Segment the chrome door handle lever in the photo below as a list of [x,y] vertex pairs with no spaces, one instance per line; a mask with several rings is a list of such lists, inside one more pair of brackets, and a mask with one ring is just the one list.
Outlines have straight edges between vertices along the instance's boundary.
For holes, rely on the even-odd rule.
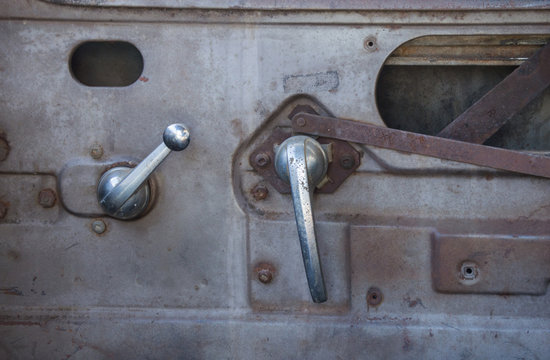
[[328,158],[327,151],[313,138],[306,136],[292,136],[284,141],[276,150],[275,159],[275,168],[280,178],[290,184],[297,228],[309,288],[313,301],[317,303],[325,302],[327,297],[317,243],[312,204],[312,194],[314,189],[325,177],[328,166]]

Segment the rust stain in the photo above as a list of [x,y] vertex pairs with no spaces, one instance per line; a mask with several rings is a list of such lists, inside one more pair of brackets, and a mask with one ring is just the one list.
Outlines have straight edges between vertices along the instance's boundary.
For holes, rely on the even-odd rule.
[[34,321],[35,322],[25,321],[16,321],[10,320],[12,321],[0,321],[0,326],[42,326],[42,323]]
[[148,82],[149,80],[150,79],[144,76],[142,76],[138,79],[143,82]]
[[0,201],[0,219],[5,218],[7,214],[10,204],[11,203],[7,202]]
[[241,120],[237,118],[231,120],[231,133],[237,138],[241,138],[245,137],[245,134],[243,129]]
[[11,249],[7,251],[7,258],[11,260],[16,261],[21,257],[21,255],[18,251]]
[[383,300],[383,295],[380,289],[376,287],[372,287],[368,289],[367,294],[367,302],[369,306],[371,306],[375,307],[381,304]]
[[407,304],[409,308],[413,308],[419,305],[423,308],[425,308],[425,306],[423,304],[421,299],[419,298],[412,299],[408,296],[407,296],[402,299],[407,303]]
[[0,288],[0,292],[4,295],[20,296],[24,296],[23,292],[17,287],[10,287],[6,288]]
[[402,349],[407,352],[411,350],[412,350],[413,345],[409,337],[408,338],[408,334],[405,330],[403,338],[403,344]]

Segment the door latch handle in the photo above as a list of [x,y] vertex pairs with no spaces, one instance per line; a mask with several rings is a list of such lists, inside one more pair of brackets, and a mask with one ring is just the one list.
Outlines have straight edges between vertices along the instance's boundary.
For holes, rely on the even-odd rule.
[[180,151],[185,149],[188,145],[190,141],[190,134],[188,129],[182,124],[172,124],[165,129],[163,136],[163,142],[133,169],[128,167],[116,167],[109,170],[103,174],[99,182],[97,192],[99,203],[105,213],[115,218],[127,220],[139,217],[147,208],[150,198],[150,187],[147,181],[149,177],[152,173],[172,151]]
[[294,210],[300,245],[310,292],[314,302],[321,303],[327,300],[326,292],[317,243],[312,204],[312,194],[314,189],[325,177],[327,171],[329,159],[328,152],[322,145],[312,138],[307,136],[292,136],[277,147],[275,157],[275,169],[280,178],[290,184]]

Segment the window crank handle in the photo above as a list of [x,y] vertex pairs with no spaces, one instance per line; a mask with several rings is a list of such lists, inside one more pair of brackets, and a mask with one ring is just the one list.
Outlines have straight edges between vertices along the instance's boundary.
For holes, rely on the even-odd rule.
[[150,196],[150,189],[147,181],[152,173],[172,151],[180,151],[185,149],[188,145],[190,141],[190,136],[189,131],[183,124],[172,124],[165,129],[163,136],[163,142],[141,162],[133,169],[126,167],[116,167],[105,172],[101,178],[98,187],[98,200],[102,208],[107,214],[120,219],[130,219],[138,217],[146,210]]

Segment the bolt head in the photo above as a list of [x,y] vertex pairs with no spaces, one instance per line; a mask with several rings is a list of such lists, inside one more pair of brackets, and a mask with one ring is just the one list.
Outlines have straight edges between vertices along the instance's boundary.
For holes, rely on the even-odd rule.
[[39,204],[44,208],[51,208],[55,205],[56,201],[56,195],[55,190],[47,188],[49,189],[44,189],[39,192],[38,199]]
[[258,280],[262,283],[267,284],[271,282],[273,278],[273,277],[272,273],[268,270],[267,269],[263,269],[258,272]]
[[92,232],[93,230],[96,234],[100,234],[104,233],[106,229],[106,225],[104,221],[100,220],[96,220],[91,223]]
[[353,168],[355,165],[355,160],[353,156],[348,154],[344,155],[340,158],[340,166],[343,168],[348,170]]
[[269,193],[269,191],[267,187],[263,184],[257,184],[252,190],[252,194],[255,200],[259,201],[262,200],[266,199]]
[[255,157],[255,164],[260,167],[264,167],[268,165],[271,161],[271,160],[270,156],[266,153],[262,153],[264,152],[257,154]]
[[275,269],[271,264],[267,263],[260,263],[255,267],[255,271],[257,275],[258,281],[259,281],[264,284],[268,284],[272,282],[274,276],[275,270]]
[[163,137],[164,144],[171,150],[176,151],[181,151],[185,149],[189,145],[190,141],[190,134],[188,129],[185,125],[181,124],[172,124],[167,127],[164,132]]
[[90,152],[90,156],[94,159],[99,159],[103,156],[104,152],[104,151],[101,145],[97,144],[94,144],[91,148]]

